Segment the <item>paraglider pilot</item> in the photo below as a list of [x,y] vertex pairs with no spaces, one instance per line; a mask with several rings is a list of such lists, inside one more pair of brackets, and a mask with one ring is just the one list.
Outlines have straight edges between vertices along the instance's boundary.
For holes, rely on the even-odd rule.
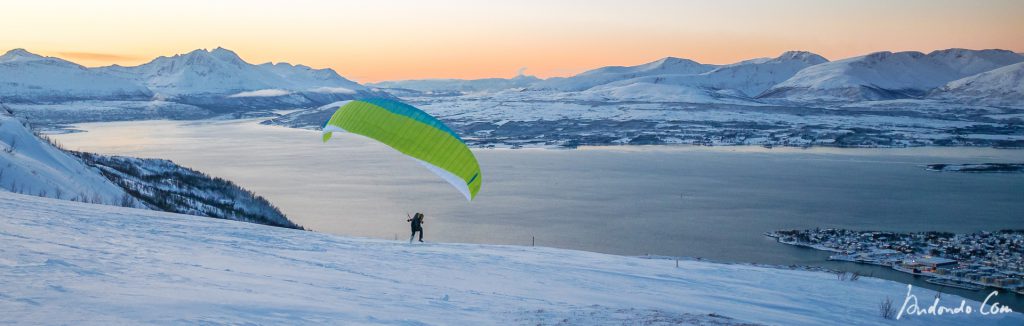
[[419,241],[423,243],[423,231],[422,224],[424,223],[423,218],[424,220],[424,214],[417,212],[411,217],[406,221],[411,223],[411,229],[412,233],[410,237],[410,244],[415,237],[417,232],[419,232]]

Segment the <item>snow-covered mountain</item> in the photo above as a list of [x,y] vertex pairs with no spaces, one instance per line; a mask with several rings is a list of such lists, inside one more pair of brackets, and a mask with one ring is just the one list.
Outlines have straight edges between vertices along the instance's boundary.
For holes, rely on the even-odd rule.
[[542,80],[536,77],[524,75],[519,75],[511,79],[499,78],[491,78],[467,80],[463,79],[431,79],[388,81],[367,84],[370,86],[388,89],[411,90],[419,92],[442,93],[462,93],[485,92],[493,92],[511,89],[519,89],[529,87]]
[[717,65],[702,64],[691,60],[672,57],[667,57],[656,61],[636,66],[612,66],[595,69],[570,77],[563,78],[559,77],[550,78],[534,84],[531,88],[539,90],[581,91],[612,82],[617,81],[647,76],[662,75],[690,75],[703,73],[715,69]]
[[[168,213],[70,202],[0,192],[0,254],[0,309],[4,321],[19,324],[286,324],[489,325],[493,324],[630,325],[875,325],[1022,325],[1024,316],[1019,313],[984,315],[980,313],[906,316],[896,322],[881,318],[878,305],[888,297],[899,307],[908,291],[906,284],[867,277],[854,281],[841,281],[832,273],[684,260],[620,256],[551,248],[463,244],[410,244],[404,241],[361,239]],[[913,288],[923,310],[932,304],[935,291]],[[940,306],[959,307],[961,297],[943,294]],[[977,310],[981,303],[968,300],[964,304]]]
[[754,97],[769,88],[791,77],[802,69],[829,61],[816,54],[800,51],[789,51],[775,58],[764,58],[748,60],[733,64],[721,66],[710,71],[698,74],[674,73],[651,75],[611,82],[588,89],[583,93],[592,93],[606,98],[622,100],[640,100],[647,99],[663,101],[668,100],[698,100],[698,104],[706,101],[701,101],[700,94],[710,99],[720,99],[730,97]]
[[100,175],[97,170],[86,165],[80,160],[36,136],[19,120],[4,109],[0,109],[0,188],[10,192],[112,205],[133,204],[132,198],[119,187]]
[[62,59],[37,55],[22,49],[14,49],[0,56],[0,101],[11,102],[48,103],[87,99],[119,100],[132,99],[148,99],[153,95],[148,89],[136,83],[122,79],[99,70],[87,68]]
[[793,76],[761,94],[761,98],[780,98],[793,101],[839,101],[878,100],[917,97],[923,96],[929,91],[951,81],[1010,64],[1024,61],[1024,57],[1008,51],[1000,50],[973,50],[951,49],[924,54],[919,52],[878,52],[863,56],[825,63],[809,67],[800,71]]
[[313,69],[307,66],[284,63],[254,65],[245,61],[232,51],[222,48],[210,50],[202,49],[169,57],[162,56],[142,65],[131,67],[116,66],[102,67],[97,69],[146,86],[154,92],[156,98],[190,104],[211,109],[236,108],[275,108],[313,106],[340,100],[362,97],[387,96],[381,93],[376,93],[359,84],[342,77],[330,69]]
[[929,96],[959,103],[966,103],[996,105],[1009,105],[1020,106],[1024,105],[1024,62],[1020,62],[950,82]]
[[[198,50],[168,57],[162,56],[140,66],[126,67],[117,65],[94,68],[88,68],[62,59],[37,55],[21,49],[12,50],[0,57],[0,102],[27,105],[106,101],[113,102],[115,106],[128,103],[131,108],[147,107],[147,105],[129,103],[153,101],[188,105],[215,113],[236,112],[251,109],[274,109],[314,107],[341,100],[368,97],[392,97],[386,93],[372,90],[341,76],[331,69],[314,69],[307,66],[282,63],[249,64],[232,51],[222,48],[210,50]],[[194,115],[189,112],[174,111],[173,116]]]
[[239,57],[235,52],[222,48],[217,48],[209,51],[202,49],[169,57],[161,56],[145,64],[133,67],[113,66],[96,68],[101,71],[105,71],[142,84],[155,92],[158,97],[172,97],[213,94],[239,97],[282,96],[295,92],[318,91],[331,93],[328,89],[336,88],[333,93],[342,93],[347,95],[368,91],[365,87],[342,77],[330,69],[313,69],[307,66],[284,63],[255,65],[250,64]]

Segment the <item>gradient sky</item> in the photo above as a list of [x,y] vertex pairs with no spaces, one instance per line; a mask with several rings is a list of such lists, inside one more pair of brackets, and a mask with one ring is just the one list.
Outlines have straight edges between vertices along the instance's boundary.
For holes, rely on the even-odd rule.
[[775,56],[786,50],[809,50],[833,60],[883,50],[909,50],[926,51],[956,47],[976,49],[1001,48],[1024,53],[1024,0],[851,0],[719,0],[715,1],[657,0],[611,1],[600,0],[434,1],[320,1],[150,0],[58,1],[36,0],[5,2],[0,14],[0,51],[20,47],[36,53],[61,57],[89,66],[141,64],[157,56],[220,46],[234,50],[251,63],[280,61],[332,68],[348,78],[363,82],[398,79],[511,77],[523,66],[528,74],[544,77],[569,75],[600,66],[639,64],[667,56],[688,58],[707,63],[724,64],[755,57]]

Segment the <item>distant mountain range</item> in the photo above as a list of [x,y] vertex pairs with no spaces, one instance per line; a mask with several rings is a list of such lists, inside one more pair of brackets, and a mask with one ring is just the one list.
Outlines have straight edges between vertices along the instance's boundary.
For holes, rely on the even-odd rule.
[[161,56],[145,64],[132,67],[115,66],[88,68],[59,58],[39,56],[22,49],[12,50],[0,57],[0,100],[9,103],[54,103],[82,100],[161,100],[193,105],[216,111],[257,108],[313,107],[340,100],[364,97],[388,97],[386,93],[375,92],[357,83],[344,78],[331,69],[315,69],[305,66],[285,63],[253,65],[244,61],[234,52],[221,48],[210,50],[199,50],[169,57]]
[[[424,92],[524,91],[564,93],[554,97],[584,100],[713,103],[725,100],[770,103],[852,102],[914,98],[932,98],[969,103],[976,102],[1020,104],[1021,91],[1012,84],[1014,69],[999,69],[1024,61],[1024,55],[1005,50],[982,50],[948,49],[925,54],[920,52],[878,52],[831,62],[813,52],[791,51],[774,58],[758,58],[727,65],[702,64],[691,60],[669,57],[637,66],[610,66],[587,71],[571,77],[542,79],[519,76],[513,79],[457,80],[414,80],[381,82],[368,85],[376,87]],[[959,91],[955,81],[976,76],[970,89]],[[504,89],[482,85],[507,85]],[[985,92],[973,91],[985,88]]]
[[[371,97],[399,97],[444,121],[475,147],[563,146],[657,144],[878,147],[929,146],[963,146],[1024,147],[1024,55],[1004,50],[950,49],[930,52],[879,52],[832,62],[811,52],[789,51],[772,58],[757,58],[726,65],[705,64],[686,59],[669,57],[641,65],[601,67],[572,76],[542,79],[520,73],[513,78],[404,80],[361,85],[332,71],[285,63],[249,64],[229,49],[217,48],[158,58],[134,67],[115,66],[88,68],[62,59],[37,55],[18,48],[0,56],[0,106],[43,130],[68,130],[67,124],[98,121],[267,117],[265,124],[318,129],[344,100]],[[279,109],[297,109],[287,113],[272,112]],[[49,188],[24,191],[53,191]]]
[[1020,106],[1023,97],[1019,82],[1024,55],[1004,50],[978,50],[952,49],[930,52],[878,52],[831,62],[815,53],[799,51],[786,52],[775,58],[757,58],[726,65],[703,64],[692,60],[669,57],[641,65],[601,67],[572,76],[543,79],[521,74],[513,78],[404,80],[372,83],[365,86],[345,78],[332,70],[285,63],[249,64],[229,49],[218,48],[159,58],[134,67],[114,66],[88,68],[60,58],[39,56],[22,49],[11,50],[0,57],[0,101],[28,116],[46,116],[45,121],[64,121],[41,106],[76,102],[78,106],[109,107],[112,101],[127,116],[150,117],[157,107],[164,116],[189,117],[272,109],[315,108],[339,101],[367,97],[446,96],[476,93],[490,93],[537,100],[584,102],[717,103],[747,105],[799,105],[903,99],[931,99],[954,103]]

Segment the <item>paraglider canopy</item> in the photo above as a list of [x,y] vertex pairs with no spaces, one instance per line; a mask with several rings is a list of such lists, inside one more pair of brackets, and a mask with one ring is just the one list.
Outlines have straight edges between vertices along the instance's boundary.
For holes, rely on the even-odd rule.
[[323,126],[323,141],[327,142],[335,131],[345,131],[371,138],[391,147],[414,159],[457,189],[470,201],[475,198],[481,187],[482,178],[478,162],[468,147],[457,134],[436,118],[410,105],[389,99],[365,99],[349,101],[340,106]]

